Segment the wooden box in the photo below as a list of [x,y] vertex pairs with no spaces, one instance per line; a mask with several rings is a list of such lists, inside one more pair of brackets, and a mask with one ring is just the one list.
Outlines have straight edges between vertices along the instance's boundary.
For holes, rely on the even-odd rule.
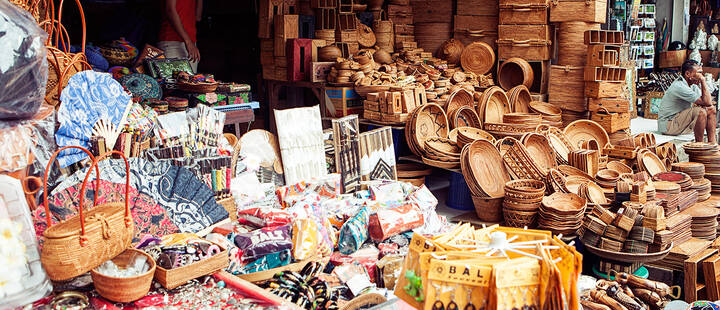
[[337,0],[311,0],[310,4],[312,8],[336,8],[337,6]]
[[298,22],[298,38],[304,38],[313,39],[315,30],[315,16],[311,15],[299,15]]
[[499,12],[499,2],[496,0],[457,0],[457,10],[458,14],[466,15],[487,16],[497,16]]
[[380,121],[382,117],[382,115],[380,112],[376,111],[372,111],[365,109],[363,112],[363,116],[364,118],[369,120]]
[[481,17],[468,15],[455,15],[454,17],[453,30],[454,38],[459,40],[466,46],[476,41],[480,41],[488,44],[495,49],[497,48],[498,30],[498,20],[497,16],[485,16]]
[[412,4],[414,17],[417,21],[428,22],[447,22],[449,16],[453,15],[453,7],[454,1],[442,0],[413,0]]
[[550,22],[582,21],[592,23],[606,23],[607,7],[607,0],[552,0],[550,3]]
[[621,45],[625,42],[624,39],[624,32],[620,31],[602,30],[589,30],[584,33],[584,39],[585,45]]
[[379,103],[380,102],[374,101],[365,100],[363,103],[364,111],[371,111],[380,112]]
[[261,51],[260,54],[260,59],[261,65],[265,66],[266,65],[274,65],[274,56],[275,58],[273,51]]
[[594,81],[592,82],[585,82],[585,95],[592,98],[607,98],[622,97],[624,94],[624,89],[627,85],[621,82],[616,82]]
[[363,110],[363,98],[356,93],[353,87],[326,87],[326,94],[330,100],[327,105],[327,115],[331,117],[341,117],[353,114],[360,114]]
[[402,5],[388,4],[387,7],[387,14],[390,15],[412,15],[413,11],[412,10],[412,6],[408,5]]
[[261,52],[268,51],[272,53],[274,49],[274,40],[273,38],[269,38],[267,39],[260,39],[260,48]]
[[388,114],[396,114],[403,113],[403,93],[401,92],[390,92],[390,95],[387,100],[388,108]]
[[604,109],[599,109],[601,110],[592,113],[591,119],[599,124],[609,133],[613,133],[618,131],[624,129],[630,128],[630,113],[621,113],[609,112]]
[[286,56],[286,49],[287,39],[285,38],[275,37],[274,40],[274,44],[273,55],[277,57],[282,57]]
[[548,4],[501,4],[499,7],[499,20],[500,24],[514,25],[525,24],[532,24],[543,25],[548,23]]
[[356,30],[338,30],[340,29],[336,30],[336,42],[352,43],[356,43],[358,41],[357,32]]
[[414,20],[413,15],[406,15],[402,14],[404,15],[389,15],[387,19],[393,22],[393,24],[405,24],[410,25],[414,24]]
[[268,80],[275,80],[275,72],[276,74],[275,66],[273,65],[263,65],[262,68],[262,75],[263,79]]
[[299,15],[276,15],[273,20],[274,20],[274,26],[275,38],[281,38],[285,39],[298,38],[299,36]]
[[686,302],[693,302],[699,300],[703,300],[709,297],[706,290],[706,280],[704,275],[702,262],[714,255],[717,254],[718,249],[706,249],[698,254],[687,259],[683,262],[684,272],[684,296]]
[[412,89],[407,89],[402,92],[402,112],[404,113],[408,113],[412,112],[415,108],[416,106],[414,90]]
[[499,4],[502,5],[546,5],[552,0],[499,0]]
[[340,13],[338,14],[337,15],[337,21],[338,29],[341,30],[356,30],[357,28],[356,23],[356,19],[355,14],[351,13]]
[[275,57],[274,58],[274,62],[273,64],[277,67],[287,67],[288,65],[287,57],[283,56],[277,56]]
[[280,67],[276,66],[275,69],[275,79],[281,81],[287,81],[288,73],[287,67]]
[[400,24],[398,25],[394,25],[394,31],[395,35],[414,35],[414,25],[408,25]]
[[528,41],[526,40],[535,41],[547,41],[551,40],[550,27],[549,25],[498,25],[498,39],[503,40]]
[[300,38],[296,39],[289,39],[287,45],[287,56],[288,78],[289,81],[302,81],[309,80],[311,70],[312,56],[312,39],[303,39]]
[[424,87],[417,87],[413,89],[414,93],[414,94],[416,106],[421,106],[427,103],[427,96]]
[[327,76],[330,72],[332,68],[335,63],[333,62],[312,62],[311,66],[310,81],[313,82],[327,82]]
[[171,269],[165,269],[159,266],[156,267],[154,279],[167,289],[172,289],[184,284],[193,279],[220,271],[224,269],[229,265],[228,252],[220,245],[216,244],[222,251],[210,257],[185,266]]
[[587,110],[587,103],[584,94],[584,83],[583,79],[584,73],[584,67],[577,67],[553,65],[550,68],[548,88],[548,102],[563,109],[578,112],[583,112]]
[[258,38],[272,38],[273,36],[272,30],[273,24],[273,19],[275,15],[283,14],[283,0],[260,0],[259,3]]
[[628,113],[630,110],[630,100],[625,98],[588,98],[588,110],[593,111],[597,111],[601,109],[605,109],[609,112]]
[[718,284],[720,277],[720,254],[716,254],[706,259],[702,262],[703,272],[706,287],[707,297],[708,300],[716,300],[720,299],[720,287]]
[[503,59],[508,59],[514,57],[519,57],[528,60],[539,61],[551,59],[551,40],[523,40],[497,39],[498,58]]
[[587,58],[586,62],[586,66],[618,66],[619,62],[619,56],[618,49],[614,48],[604,45],[589,45],[588,48]]
[[315,10],[316,24],[316,29],[322,30],[323,29],[336,29],[336,10],[333,8],[324,8]]
[[658,67],[662,68],[681,67],[687,57],[687,52],[683,49],[684,50],[671,51],[659,52],[659,56]]
[[594,67],[586,66],[585,68],[584,81],[602,81],[625,82],[626,78],[627,69],[622,67]]

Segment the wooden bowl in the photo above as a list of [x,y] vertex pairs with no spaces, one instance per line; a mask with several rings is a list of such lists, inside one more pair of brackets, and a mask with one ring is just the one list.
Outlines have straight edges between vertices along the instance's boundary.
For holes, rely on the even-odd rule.
[[522,137],[521,141],[526,148],[531,157],[543,174],[546,176],[549,170],[557,167],[556,156],[554,151],[550,145],[548,140],[545,136],[535,133],[528,133]]
[[598,179],[602,181],[609,182],[614,182],[618,180],[620,176],[620,172],[610,169],[604,169],[598,171],[595,177]]
[[565,128],[563,132],[568,141],[575,147],[580,147],[583,141],[596,140],[600,148],[604,148],[609,142],[609,137],[605,129],[596,122],[591,120],[578,120],[571,123]]

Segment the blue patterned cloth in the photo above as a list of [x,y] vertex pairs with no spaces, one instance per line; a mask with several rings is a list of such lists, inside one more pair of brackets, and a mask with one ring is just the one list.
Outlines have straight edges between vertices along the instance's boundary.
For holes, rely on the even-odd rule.
[[[213,191],[189,170],[185,168],[171,165],[167,162],[151,162],[140,158],[135,157],[128,159],[130,168],[130,186],[136,189],[140,193],[146,194],[152,198],[165,209],[168,217],[182,232],[198,232],[228,217],[228,212],[219,204],[215,201]],[[106,159],[99,163],[101,179],[120,184],[125,184],[125,165],[122,159]],[[87,167],[66,178],[52,191],[53,195],[82,182],[87,172]],[[88,183],[96,178],[94,172],[88,179]]]
[[[73,145],[89,148],[92,134],[92,128],[99,119],[105,119],[118,126],[131,102],[131,96],[125,92],[122,86],[107,73],[102,73],[88,70],[74,74],[69,80],[68,84],[63,90],[60,97],[61,103],[57,116],[60,126],[55,135],[58,147]],[[66,167],[87,157],[86,153],[76,149],[69,149],[64,151],[57,157],[61,167]]]

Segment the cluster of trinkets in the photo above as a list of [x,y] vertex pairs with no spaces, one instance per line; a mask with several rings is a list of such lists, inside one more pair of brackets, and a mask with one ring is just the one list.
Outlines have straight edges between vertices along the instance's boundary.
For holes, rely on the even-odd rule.
[[144,251],[154,259],[159,267],[170,269],[176,268],[188,265],[201,260],[209,258],[222,252],[222,249],[218,246],[205,240],[193,238],[183,238],[181,233],[178,237],[172,240],[162,240],[158,238],[150,237],[141,241],[139,248]]
[[615,281],[603,280],[598,280],[595,289],[585,293],[580,302],[584,308],[591,309],[602,309],[606,308],[635,310],[648,309],[663,309],[670,300],[679,298],[680,294],[680,286],[671,287],[661,282],[648,280],[628,273],[617,273],[615,276]]
[[323,265],[318,262],[310,262],[303,267],[300,273],[289,271],[278,272],[267,284],[271,292],[294,303],[304,309],[321,309],[334,310],[338,309],[337,301],[339,297],[338,293],[332,290],[328,283],[317,277],[323,271]]

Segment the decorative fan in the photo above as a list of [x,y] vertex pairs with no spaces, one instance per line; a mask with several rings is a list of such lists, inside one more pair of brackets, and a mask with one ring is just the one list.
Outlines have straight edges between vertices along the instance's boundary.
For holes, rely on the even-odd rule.
[[[60,126],[55,135],[58,147],[73,145],[89,148],[93,129],[99,120],[103,120],[98,129],[106,139],[107,144],[117,139],[117,132],[122,128],[132,103],[130,95],[125,92],[120,84],[107,73],[101,73],[88,70],[77,73],[70,78],[67,86],[61,93],[61,104],[57,114]],[[65,150],[57,157],[61,167],[66,167],[85,158],[86,154],[78,150]]]

